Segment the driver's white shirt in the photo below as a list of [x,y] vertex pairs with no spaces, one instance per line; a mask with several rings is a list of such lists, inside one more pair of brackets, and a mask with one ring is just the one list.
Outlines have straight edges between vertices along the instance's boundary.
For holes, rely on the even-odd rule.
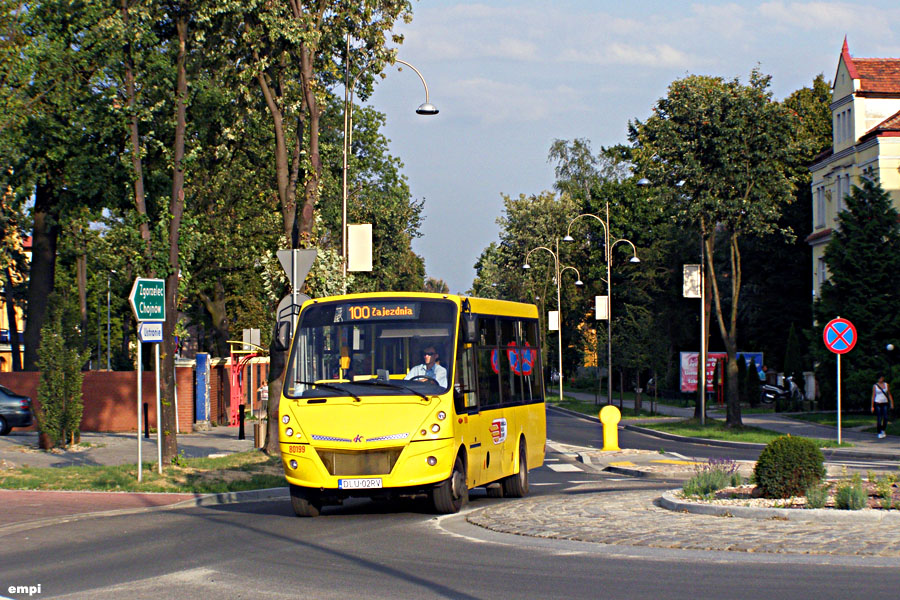
[[432,370],[428,370],[425,364],[420,364],[413,367],[405,377],[405,380],[409,380],[417,377],[429,377],[436,380],[441,387],[447,387],[447,369],[436,363]]

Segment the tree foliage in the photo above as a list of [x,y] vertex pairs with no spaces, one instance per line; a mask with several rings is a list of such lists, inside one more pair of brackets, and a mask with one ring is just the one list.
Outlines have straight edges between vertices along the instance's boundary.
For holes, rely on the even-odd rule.
[[36,413],[37,424],[40,432],[48,435],[53,445],[67,445],[77,441],[83,411],[82,390],[83,377],[81,367],[87,357],[87,353],[80,351],[65,339],[62,323],[62,315],[57,311],[47,322],[41,332],[41,351],[38,363],[41,373],[38,389],[38,399],[40,406]]
[[[793,114],[772,101],[768,89],[769,77],[753,70],[748,84],[703,76],[690,76],[672,83],[666,96],[658,101],[650,119],[630,123],[629,135],[634,145],[633,159],[639,172],[664,190],[658,197],[678,224],[699,230],[705,247],[705,270],[712,286],[717,324],[729,356],[728,369],[736,376],[737,329],[742,277],[741,240],[776,231],[783,206],[790,201],[791,183],[786,169],[793,149]],[[737,376],[728,377],[728,401],[727,424],[739,427],[741,423]],[[718,264],[717,242],[724,246],[724,264]]]
[[871,387],[879,372],[886,373],[889,359],[886,349],[887,343],[895,343],[900,335],[900,316],[895,305],[900,293],[900,280],[896,277],[900,269],[900,226],[897,209],[893,208],[890,196],[880,184],[864,178],[861,187],[854,186],[850,195],[846,197],[846,209],[838,215],[838,224],[824,252],[829,274],[814,308],[817,327],[810,334],[812,351],[817,363],[816,374],[824,407],[833,407],[835,403],[836,355],[827,350],[822,341],[822,327],[837,316],[849,319],[855,326],[858,336],[855,348],[842,356],[842,406],[848,410],[868,408],[871,397]]

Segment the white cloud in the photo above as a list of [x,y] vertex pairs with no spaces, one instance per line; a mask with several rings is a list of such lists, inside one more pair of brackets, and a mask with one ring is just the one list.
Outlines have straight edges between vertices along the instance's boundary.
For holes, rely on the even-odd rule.
[[848,33],[855,32],[870,38],[877,38],[890,35],[891,31],[890,23],[900,17],[900,13],[897,9],[871,8],[845,2],[775,2],[763,2],[759,7],[759,16],[771,22],[773,28],[786,27],[797,28],[804,31],[820,31],[830,33],[835,31]]
[[687,68],[704,62],[702,58],[692,56],[668,44],[642,45],[615,42],[599,47],[593,47],[587,50],[572,48],[564,49],[559,58],[563,61],[596,65],[614,65],[641,66],[671,68]]
[[449,100],[461,114],[469,115],[485,124],[492,125],[509,122],[531,122],[550,118],[562,110],[569,112],[588,109],[580,92],[570,86],[558,86],[550,88],[542,88],[519,83],[509,83],[480,78],[474,78],[456,82],[446,88],[452,91]]

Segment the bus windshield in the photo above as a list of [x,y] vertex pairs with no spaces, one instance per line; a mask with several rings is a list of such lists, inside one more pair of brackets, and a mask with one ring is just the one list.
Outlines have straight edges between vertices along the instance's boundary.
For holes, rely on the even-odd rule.
[[408,395],[415,398],[447,391],[452,370],[453,349],[457,312],[456,304],[448,300],[430,299],[377,298],[365,300],[350,300],[316,303],[306,306],[301,313],[285,380],[284,395],[291,398],[308,398],[351,397],[357,400],[366,395]]

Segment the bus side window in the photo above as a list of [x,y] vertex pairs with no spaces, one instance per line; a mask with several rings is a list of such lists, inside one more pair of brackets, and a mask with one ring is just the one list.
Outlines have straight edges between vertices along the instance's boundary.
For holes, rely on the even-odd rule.
[[502,390],[503,404],[516,404],[522,402],[522,393],[520,355],[517,345],[517,334],[519,321],[503,318],[500,322],[500,349],[499,356],[500,378]]
[[457,355],[456,374],[456,379],[454,387],[454,402],[455,408],[458,414],[466,412],[478,406],[478,400],[477,383],[475,375],[475,352],[473,346],[468,346],[460,349]]
[[499,343],[497,318],[489,316],[479,316],[478,321],[479,340],[476,350],[478,393],[479,391],[479,406],[483,408],[497,407],[501,402],[500,373],[500,353],[498,347]]

